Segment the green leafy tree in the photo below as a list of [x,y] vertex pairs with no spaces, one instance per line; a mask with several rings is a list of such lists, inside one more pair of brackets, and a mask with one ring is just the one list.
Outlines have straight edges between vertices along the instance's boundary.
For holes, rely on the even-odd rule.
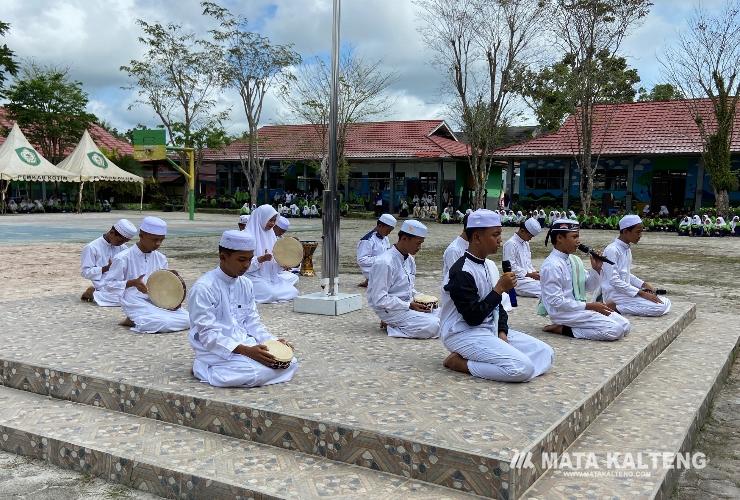
[[9,113],[11,119],[15,120],[24,131],[30,142],[37,144],[46,158],[55,163],[62,160],[66,149],[75,145],[95,117],[86,111],[89,96],[83,91],[81,82],[69,80],[68,70],[31,64],[22,70],[21,75],[9,88],[7,92],[8,102],[5,106]]
[[638,101],[658,101],[677,100],[684,99],[683,94],[675,87],[671,84],[667,83],[665,84],[656,84],[649,92],[644,88],[640,87],[638,94]]
[[[7,75],[16,76],[19,68],[17,63],[14,58],[16,54],[4,43],[0,48],[0,97],[6,97],[3,91]],[[4,36],[10,30],[10,24],[0,21],[0,37]]]
[[[680,33],[677,44],[668,50],[661,63],[670,82],[684,95],[690,98],[684,101],[687,111],[695,122],[702,140],[703,152],[702,158],[704,167],[710,176],[715,196],[715,204],[718,214],[730,215],[729,192],[738,188],[738,179],[731,167],[731,147],[736,126],[737,105],[740,98],[740,77],[737,72],[740,67],[740,6],[737,1],[728,0],[722,12],[716,16],[710,16],[701,8],[697,8],[689,21],[688,29]],[[711,102],[707,106],[706,97]]]
[[[538,72],[522,71],[516,77],[516,87],[536,114],[540,126],[547,131],[555,131],[561,126],[565,118],[577,111],[578,101],[574,94],[577,90],[580,69],[574,66],[574,55],[568,54],[560,61]],[[640,80],[636,70],[628,67],[624,57],[610,56],[605,50],[595,57],[591,78],[597,88],[594,97],[594,104],[633,102],[636,93],[634,87]]]

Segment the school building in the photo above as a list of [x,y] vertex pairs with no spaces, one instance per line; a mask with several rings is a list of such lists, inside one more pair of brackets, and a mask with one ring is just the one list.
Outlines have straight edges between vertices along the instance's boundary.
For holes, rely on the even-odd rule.
[[[602,105],[596,106],[593,130],[593,161],[599,161],[594,181],[594,207],[608,205],[612,208],[638,210],[648,203],[653,210],[664,204],[672,211],[694,210],[714,204],[714,192],[701,160],[702,142],[698,128],[691,115],[687,101],[678,100]],[[576,118],[570,115],[558,131],[496,150],[495,159],[506,162],[506,191],[514,201],[528,206],[555,205],[570,207],[580,204],[579,187],[581,173],[577,167],[573,156],[579,151]],[[732,167],[737,175],[740,169],[740,113],[735,118],[735,132],[732,145]],[[712,121],[711,100],[703,99],[690,103],[698,105],[702,115],[708,123]],[[731,191],[730,202],[734,205],[740,204],[740,191]]]
[[[346,182],[341,180],[339,188],[347,200],[360,197],[370,201],[377,192],[381,193],[387,211],[397,211],[402,198],[410,204],[414,195],[446,193],[454,197],[453,203],[456,207],[467,203],[473,186],[467,159],[468,146],[458,138],[443,119],[357,123],[349,125],[344,153],[350,168]],[[259,128],[259,157],[266,159],[264,184],[268,188],[270,199],[276,191],[322,191],[319,175],[312,166],[319,163],[322,157],[320,131],[315,125],[272,125]],[[233,193],[237,189],[247,191],[246,179],[242,173],[240,159],[246,159],[248,148],[247,141],[237,141],[222,149],[206,151],[199,181],[199,195],[203,196]],[[503,187],[502,167],[499,163],[490,173],[487,188],[488,205],[492,207],[497,204]],[[436,196],[441,211],[442,196]]]

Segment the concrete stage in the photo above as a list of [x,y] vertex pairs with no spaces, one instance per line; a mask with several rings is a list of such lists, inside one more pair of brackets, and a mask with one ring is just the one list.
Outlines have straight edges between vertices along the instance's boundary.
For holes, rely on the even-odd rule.
[[[138,335],[116,324],[123,318],[119,309],[82,304],[75,293],[38,299],[2,302],[0,374],[4,386],[55,398],[36,401],[23,400],[25,393],[3,389],[0,428],[19,433],[9,450],[31,455],[27,440],[47,439],[59,446],[88,448],[105,457],[101,475],[165,496],[198,496],[197,481],[213,482],[228,491],[280,497],[349,496],[360,494],[378,497],[419,494],[425,498],[455,496],[462,492],[497,498],[520,497],[544,472],[541,467],[512,469],[509,463],[515,452],[531,452],[536,465],[541,452],[561,452],[569,448],[606,407],[691,323],[695,316],[694,304],[675,301],[672,312],[664,318],[632,318],[633,330],[626,339],[611,343],[582,341],[539,333],[546,321],[534,314],[535,300],[520,298],[520,307],[510,315],[511,326],[547,341],[557,352],[553,371],[526,384],[504,384],[477,379],[443,369],[442,362],[447,353],[439,340],[388,339],[378,327],[378,319],[366,308],[340,317],[321,317],[292,313],[290,304],[259,306],[267,329],[294,342],[301,368],[290,383],[254,389],[217,389],[198,382],[191,376],[192,354],[185,333]],[[332,481],[310,474],[298,482],[259,480],[229,460],[227,466],[217,457],[234,455],[233,446],[260,446],[258,457],[290,452],[293,458],[277,460],[282,466],[260,464],[260,472],[290,472],[304,462],[319,459],[332,467]],[[123,464],[144,467],[151,474],[116,474]],[[643,428],[634,422],[646,441],[661,428]],[[302,292],[316,286],[311,279],[301,279]],[[725,363],[735,345],[728,339],[724,351]],[[86,433],[87,425],[71,424],[81,420],[96,429]],[[175,439],[178,455],[168,451]],[[207,467],[193,458],[200,457],[213,467]],[[65,422],[64,411],[76,414]],[[56,399],[82,403],[71,406]],[[44,420],[38,413],[57,415]],[[178,424],[157,430],[163,423]],[[176,479],[160,481],[169,473]],[[422,282],[431,291],[434,282]]]

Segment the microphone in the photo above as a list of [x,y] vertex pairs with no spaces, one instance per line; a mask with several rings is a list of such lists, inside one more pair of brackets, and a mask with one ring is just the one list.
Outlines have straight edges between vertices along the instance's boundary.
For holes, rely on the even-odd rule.
[[[517,296],[514,288],[508,291],[509,296],[512,307],[518,307],[517,300]],[[512,268],[511,264],[509,260],[502,260],[502,270],[506,273],[511,272]]]
[[579,244],[578,249],[583,252],[589,254],[598,260],[606,263],[612,265],[615,263],[603,255],[600,255],[594,250],[584,244]]

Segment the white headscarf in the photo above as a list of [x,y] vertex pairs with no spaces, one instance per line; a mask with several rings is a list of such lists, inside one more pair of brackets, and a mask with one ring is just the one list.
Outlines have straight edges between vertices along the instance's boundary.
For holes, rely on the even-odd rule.
[[692,219],[692,224],[697,225],[701,225],[702,223],[702,221],[699,215],[695,214]]
[[736,226],[739,222],[740,221],[740,217],[738,216],[734,216],[730,223],[731,228],[734,232],[734,230]]
[[255,257],[260,257],[266,253],[272,253],[273,247],[277,239],[273,229],[265,230],[265,226],[271,218],[277,215],[277,211],[269,204],[265,204],[256,208],[252,213],[245,229],[255,240],[255,248],[254,253]]
[[719,216],[718,216],[716,220],[716,224],[719,225],[725,225],[725,221],[723,217]]

